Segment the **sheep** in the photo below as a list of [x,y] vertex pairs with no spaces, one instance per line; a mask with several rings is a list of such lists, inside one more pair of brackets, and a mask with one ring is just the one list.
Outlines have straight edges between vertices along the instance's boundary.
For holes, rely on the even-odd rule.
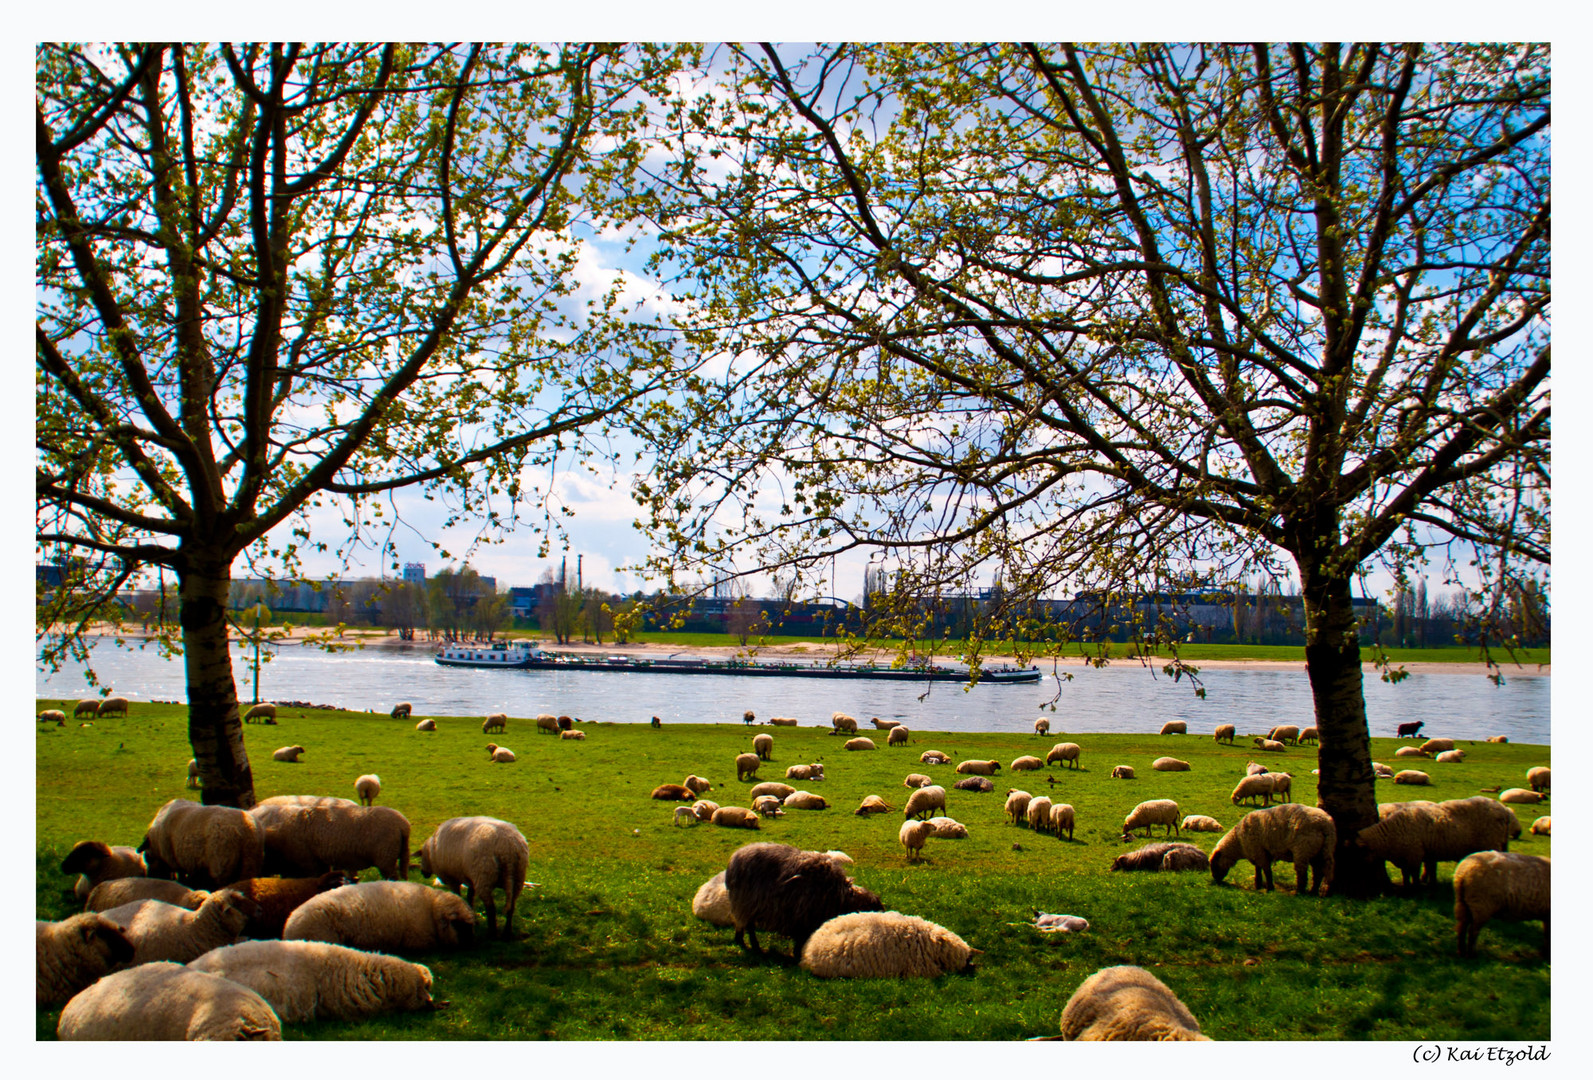
[[680,825],[683,821],[690,826],[695,826],[699,820],[691,808],[686,806],[677,806],[674,811],[673,818],[673,825]]
[[484,719],[482,727],[482,734],[488,734],[493,732],[506,733],[507,719],[506,713],[499,712],[487,715]]
[[1181,824],[1182,831],[1203,832],[1222,832],[1223,828],[1217,820],[1211,817],[1203,815],[1186,815]]
[[931,816],[938,810],[940,814],[945,815],[946,788],[938,785],[930,785],[913,791],[904,807],[904,818],[926,817]]
[[898,725],[890,728],[887,738],[887,746],[903,746],[907,745],[910,735],[909,729],[904,726]]
[[1274,727],[1268,735],[1268,739],[1287,744],[1291,743],[1298,744],[1300,732],[1299,727],[1295,725],[1279,725]]
[[782,726],[793,727],[798,726],[798,722],[797,718],[778,717],[771,717],[767,723],[776,726]]
[[73,712],[73,719],[86,715],[94,718],[98,713],[99,703],[99,699],[82,699],[77,702]]
[[486,748],[489,755],[489,760],[493,763],[513,763],[516,759],[514,752],[508,748],[489,743]]
[[47,724],[52,723],[58,726],[65,726],[66,716],[63,710],[53,709],[47,709],[39,713],[36,718],[37,722]]
[[719,809],[719,804],[709,800],[698,800],[689,808],[699,822],[711,820],[713,812]]
[[655,800],[670,801],[695,801],[697,794],[693,789],[684,785],[666,783],[658,786],[651,793],[650,798]]
[[1319,744],[1319,734],[1317,726],[1310,726],[1301,729],[1297,740],[1299,744],[1309,743],[1314,745]]
[[76,844],[61,864],[62,873],[79,875],[74,887],[74,894],[81,900],[88,896],[91,890],[101,882],[126,877],[144,877],[148,872],[145,858],[131,847],[112,846],[100,841],[83,841]]
[[850,751],[860,751],[873,750],[877,748],[875,743],[870,738],[864,737],[859,737],[848,740],[844,745],[843,749]]
[[365,806],[374,806],[374,800],[379,796],[381,789],[380,777],[375,774],[363,774],[357,778],[354,785],[359,803]]
[[1453,738],[1440,738],[1436,737],[1428,739],[1421,745],[1420,749],[1429,754],[1453,750],[1457,748]]
[[809,937],[830,918],[854,912],[884,910],[878,895],[855,884],[827,854],[800,850],[784,844],[755,843],[744,845],[730,855],[725,878],[735,927],[735,943],[745,949],[744,933],[753,951],[762,952],[755,933],[760,929],[791,938],[794,958],[799,957]]
[[1413,738],[1418,735],[1420,728],[1424,726],[1424,720],[1412,723],[1404,723],[1397,725],[1396,734],[1396,738],[1405,738],[1409,737]]
[[1482,795],[1439,803],[1421,801],[1379,805],[1379,821],[1357,832],[1358,840],[1375,858],[1393,863],[1401,872],[1404,885],[1436,883],[1437,862],[1461,859],[1472,852],[1487,849],[1506,851],[1510,839],[1520,835],[1520,822],[1507,807]]
[[352,949],[342,945],[308,941],[250,941],[217,948],[189,963],[189,970],[216,975],[251,989],[265,999],[283,1023],[296,1023],[327,1019],[358,1020],[386,1012],[428,1010],[440,1007],[432,998],[432,974],[427,967],[395,957]]
[[281,1041],[281,1022],[266,1000],[249,988],[221,977],[173,963],[151,963],[109,975],[73,997],[64,1008],[57,1025],[57,1037],[63,1041],[144,1040],[183,1041]]
[[1061,1038],[1066,1041],[1209,1041],[1190,1012],[1172,991],[1151,973],[1137,966],[1123,965],[1099,970],[1083,982],[1066,1003],[1061,1018]]
[[1284,752],[1285,748],[1284,744],[1278,741],[1256,737],[1252,740],[1257,749],[1267,752]]
[[[1290,803],[1253,811],[1245,815],[1220,839],[1210,855],[1210,866],[1214,882],[1220,883],[1241,857],[1253,863],[1256,890],[1273,891],[1272,861],[1279,859],[1291,860],[1295,866],[1297,896],[1308,892],[1314,895],[1332,879],[1337,835],[1332,818],[1323,810]],[[1307,890],[1307,880],[1314,874],[1314,884]]]
[[819,763],[791,765],[785,773],[787,779],[795,779],[811,781],[820,781],[824,779],[824,766]]
[[1530,827],[1531,834],[1536,835],[1550,836],[1551,832],[1551,816],[1545,815],[1537,818],[1533,821]]
[[753,743],[754,751],[759,759],[766,761],[772,760],[772,752],[774,741],[772,735],[764,733],[754,737]]
[[782,816],[781,799],[773,795],[762,795],[752,799],[752,810],[761,817],[770,818],[777,816]]
[[717,808],[712,814],[710,818],[711,823],[723,827],[759,829],[758,817],[751,809],[730,806]]
[[144,877],[125,877],[104,881],[93,887],[86,900],[84,910],[91,912],[103,912],[113,908],[143,900],[158,900],[188,910],[196,910],[210,894],[207,890],[192,890],[180,883],[164,879]]
[[1547,960],[1550,950],[1550,862],[1549,858],[1516,853],[1478,852],[1467,856],[1457,867],[1454,880],[1456,930],[1460,956],[1475,956],[1477,938],[1481,928],[1492,918],[1541,919],[1544,927],[1542,955]]
[[971,776],[958,781],[953,785],[954,789],[986,793],[993,791],[995,786],[991,780],[982,776]]
[[437,731],[436,721],[431,718],[424,718],[415,724],[415,730],[419,732],[433,732]]
[[796,790],[793,786],[775,781],[766,781],[753,786],[748,793],[749,798],[755,798],[760,796],[769,795],[782,799],[791,794]]
[[1455,749],[1456,750],[1441,751],[1435,756],[1435,761],[1439,763],[1463,763],[1467,753],[1463,750]]
[[1190,771],[1190,764],[1186,761],[1169,757],[1160,757],[1153,761],[1152,768],[1156,771]]
[[1061,803],[1053,803],[1049,814],[1050,820],[1049,825],[1051,833],[1060,840],[1062,836],[1062,831],[1066,830],[1068,839],[1072,841],[1075,819],[1075,811],[1071,804]]
[[300,906],[316,895],[356,882],[356,878],[342,870],[331,870],[317,876],[297,877],[255,877],[230,883],[226,888],[253,902],[258,908],[244,928],[243,935],[249,938],[279,938],[289,917]]
[[1035,719],[1034,726],[1034,734],[1039,735],[1048,735],[1050,730],[1050,720],[1044,717]]
[[1403,746],[1396,749],[1395,754],[1396,758],[1418,758],[1429,759],[1433,756],[1421,748],[1409,746]]
[[157,900],[141,900],[117,906],[102,913],[105,918],[119,926],[134,949],[133,965],[164,961],[185,963],[214,948],[234,942],[242,935],[248,922],[259,913],[259,906],[236,892],[222,889],[208,895],[197,909],[191,910]]
[[245,712],[243,718],[244,722],[259,722],[269,725],[277,725],[277,706],[272,703],[256,703]]
[[891,911],[847,914],[830,920],[816,930],[801,953],[801,967],[818,978],[882,978],[917,977],[933,978],[946,973],[968,971],[979,952],[952,931],[916,916]]
[[955,768],[955,772],[960,775],[968,775],[991,776],[996,774],[1000,768],[999,762],[994,760],[969,759],[959,763]]
[[924,787],[933,783],[933,778],[925,774],[916,773],[912,773],[904,778],[903,785],[910,789],[915,789]]
[[1208,856],[1194,844],[1160,842],[1145,845],[1134,851],[1117,856],[1110,865],[1110,871],[1128,871],[1173,872],[1191,870],[1205,871],[1209,868]]
[[1216,726],[1214,733],[1214,741],[1221,743],[1225,743],[1232,745],[1236,736],[1236,725],[1231,723],[1226,723]]
[[887,730],[901,724],[900,720],[885,720],[874,716],[871,720],[872,725],[877,729],[883,730]]
[[907,854],[908,861],[913,862],[918,860],[925,842],[936,835],[935,827],[927,821],[907,820],[902,825],[899,831],[899,839]]
[[557,735],[560,729],[558,717],[552,714],[539,714],[535,719],[537,734],[546,733]]
[[300,757],[305,751],[304,746],[297,746],[282,747],[273,752],[273,760],[281,762],[298,763]]
[[968,835],[966,826],[948,817],[931,818],[925,823],[930,825],[933,830],[933,836],[938,839],[966,839]]
[[322,941],[368,950],[418,952],[470,944],[474,935],[474,913],[462,898],[447,891],[408,881],[380,881],[347,885],[316,895],[296,909],[289,917],[283,931],[283,939]]
[[755,753],[743,753],[738,755],[735,760],[737,779],[739,781],[755,776],[762,759]]
[[203,806],[190,801],[173,799],[162,806],[151,821],[139,850],[145,854],[148,877],[174,877],[192,886],[215,888],[229,881],[260,874],[265,859],[264,830],[250,812],[223,806]]
[[1026,814],[1027,808],[1032,797],[1030,793],[1017,789],[1008,789],[1004,810],[1008,822],[1015,825],[1027,821]]
[[1293,801],[1290,797],[1292,785],[1292,776],[1285,772],[1274,772],[1267,774],[1272,782],[1272,789],[1271,794],[1277,801],[1286,802]]
[[1271,796],[1273,789],[1272,773],[1248,774],[1236,786],[1230,796],[1231,802],[1236,806],[1245,801],[1252,801],[1259,796],[1263,806],[1271,805]]
[[842,712],[834,712],[832,716],[832,734],[855,734],[857,730],[857,723],[856,719]]
[[403,880],[408,876],[410,824],[405,816],[391,807],[345,804],[286,807],[252,811],[263,830],[267,869],[271,871],[315,876],[336,868],[354,873],[373,866],[388,880]]
[[101,718],[108,717],[114,713],[125,717],[128,713],[130,705],[128,698],[121,696],[111,696],[100,701],[97,707],[97,716]]
[[524,835],[512,823],[486,816],[454,817],[442,822],[422,846],[418,856],[422,877],[435,877],[458,896],[461,884],[467,888],[466,903],[473,908],[477,893],[481,895],[487,917],[489,937],[497,935],[497,911],[494,899],[494,890],[502,890],[505,900],[504,938],[511,937],[514,910],[525,879],[529,858],[529,847]]
[[66,1001],[118,965],[130,962],[134,955],[134,946],[115,922],[92,910],[58,922],[36,921],[36,1005],[41,1007]]
[[1037,771],[1045,766],[1040,758],[1030,755],[1025,755],[1014,759],[1009,767],[1011,771]]
[[411,717],[413,707],[410,702],[405,701],[395,704],[390,712],[390,719],[407,719]]
[[829,804],[822,796],[806,791],[797,791],[786,796],[782,802],[786,808],[808,810],[820,810],[827,809]]
[[1268,772],[1267,767],[1257,762],[1252,761],[1246,764],[1246,774],[1251,775],[1264,774]]
[[1427,773],[1417,770],[1402,770],[1393,777],[1393,783],[1423,786],[1432,783]]
[[578,730],[562,730],[560,733],[560,739],[566,741],[584,741],[586,738],[586,732]]
[[1184,721],[1169,721],[1164,724],[1160,730],[1160,735],[1179,734],[1187,734],[1187,723]]
[[855,816],[862,816],[893,811],[894,807],[889,806],[880,796],[870,794],[864,797],[857,810],[853,811]]
[[200,771],[197,759],[190,759],[188,765],[186,786],[187,788],[196,790],[200,788]]
[[1489,743],[1507,744],[1509,740],[1507,736],[1502,735],[1490,736],[1486,741]]
[[1052,799],[1044,795],[1031,798],[1025,809],[1026,818],[1032,831],[1039,833],[1051,832],[1051,811],[1053,807]]
[[695,795],[699,795],[712,788],[712,784],[704,778],[695,774],[691,774],[686,777],[682,783],[683,786],[691,790]]
[[1372,765],[1375,779],[1392,779],[1395,771],[1390,767],[1383,763],[1373,761]]
[[1540,804],[1546,796],[1538,792],[1521,788],[1509,788],[1499,793],[1498,799],[1501,803],[1520,804]]
[[1112,768],[1110,775],[1110,779],[1135,779],[1134,769],[1130,766],[1126,765],[1117,765]]
[[1542,792],[1550,790],[1550,784],[1551,772],[1550,767],[1539,766],[1528,769],[1526,775],[1530,789],[1535,792]]
[[1054,745],[1045,757],[1045,765],[1071,763],[1073,768],[1080,767],[1081,748],[1077,743],[1066,742]]
[[1166,832],[1177,832],[1180,819],[1177,802],[1169,799],[1146,800],[1136,805],[1124,821],[1123,830],[1125,836],[1141,826],[1147,828],[1147,836],[1153,824],[1163,824]]
[[944,764],[951,762],[950,757],[944,753],[936,750],[927,750],[919,756],[921,763],[929,765]]
[[720,871],[701,886],[694,895],[692,902],[692,915],[719,927],[729,928],[734,926],[734,919],[731,912],[728,891],[725,885],[726,871]]

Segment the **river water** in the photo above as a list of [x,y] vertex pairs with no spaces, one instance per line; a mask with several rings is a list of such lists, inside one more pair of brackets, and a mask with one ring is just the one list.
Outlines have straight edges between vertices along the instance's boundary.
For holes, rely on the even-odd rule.
[[[866,725],[870,717],[900,720],[910,728],[956,732],[1029,731],[1037,715],[1050,717],[1052,732],[1156,732],[1167,720],[1186,720],[1191,733],[1210,733],[1218,723],[1234,722],[1240,733],[1264,731],[1277,723],[1314,724],[1308,681],[1302,670],[1205,669],[1200,675],[1207,692],[1202,701],[1187,686],[1128,660],[1100,669],[1072,666],[1070,682],[1044,675],[1039,685],[928,683],[903,684],[883,681],[445,668],[433,662],[429,649],[372,648],[334,655],[314,647],[288,645],[260,668],[261,700],[292,700],[385,712],[398,700],[412,701],[416,715],[567,714],[588,721],[635,722],[740,723],[743,712],[796,717],[803,726],[828,725],[832,711],[848,712]],[[1426,721],[1423,733],[1476,740],[1503,733],[1513,742],[1550,743],[1550,676],[1512,674],[1507,668],[1505,686],[1496,687],[1480,674],[1414,674],[1395,686],[1368,675],[1364,689],[1372,735],[1393,736],[1400,722]],[[92,662],[100,681],[133,700],[185,701],[183,662],[162,660],[154,648],[118,647],[109,639],[96,641]],[[36,697],[75,698],[93,694],[81,667],[69,666],[56,674],[36,670]],[[234,669],[241,700],[252,698],[251,653],[234,650]],[[1054,697],[1057,709],[1039,711]]]

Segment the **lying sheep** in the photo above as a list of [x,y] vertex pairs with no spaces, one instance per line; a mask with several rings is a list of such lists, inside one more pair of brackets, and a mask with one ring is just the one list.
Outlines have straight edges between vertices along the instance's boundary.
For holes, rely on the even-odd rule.
[[694,802],[690,809],[698,821],[710,821],[713,813],[720,808],[718,803],[708,800],[699,800]]
[[887,812],[891,812],[895,809],[890,806],[879,796],[871,794],[864,797],[854,815],[861,816]]
[[969,836],[965,825],[947,817],[930,818],[926,823],[932,827],[934,837],[938,839],[965,839]]
[[584,741],[586,738],[586,732],[579,730],[561,730],[560,735],[561,740],[568,741]]
[[899,830],[899,839],[907,854],[908,861],[913,862],[918,860],[925,842],[936,835],[935,827],[927,821],[906,820]]
[[383,881],[346,885],[315,896],[294,911],[284,927],[283,939],[324,941],[362,949],[395,952],[419,952],[468,944],[473,940],[475,918],[468,903],[454,893],[407,881]]
[[1259,797],[1262,801],[1262,805],[1270,805],[1273,788],[1272,774],[1264,773],[1246,775],[1236,786],[1230,796],[1231,802],[1236,806],[1246,801],[1253,801]]
[[373,774],[364,774],[356,779],[355,788],[359,804],[372,807],[381,790],[380,776]]
[[771,795],[778,799],[782,799],[791,794],[796,790],[793,786],[777,781],[767,781],[754,785],[748,792],[749,798],[755,798],[760,796]]
[[904,726],[898,725],[890,728],[887,738],[887,746],[903,746],[907,745],[910,735],[909,729]]
[[1051,831],[1051,811],[1053,807],[1052,799],[1044,795],[1031,798],[1025,809],[1026,818],[1031,830],[1037,833],[1046,833]]
[[1210,1041],[1200,1031],[1198,1022],[1172,991],[1151,973],[1137,966],[1125,965],[1098,970],[1083,982],[1066,1003],[1061,1018],[1062,1039],[1068,1041]]
[[57,1026],[57,1037],[63,1041],[146,1040],[173,1041],[281,1041],[280,1020],[262,996],[236,982],[174,963],[162,962],[139,966],[104,977],[71,999],[63,1010]]
[[781,799],[773,795],[762,795],[752,799],[752,810],[762,818],[772,818],[783,814],[781,807]]
[[277,721],[277,707],[271,703],[258,703],[251,706],[245,713],[243,718],[244,722],[262,722],[268,725],[275,725]]
[[[316,805],[265,809],[258,806],[251,812],[262,827],[267,868],[271,872],[299,876],[317,876],[335,868],[353,874],[374,866],[387,880],[404,880],[408,875],[410,860],[409,844],[411,827],[407,817],[389,806]],[[238,877],[254,877],[258,874],[243,874]]]
[[1040,758],[1030,755],[1025,755],[1014,759],[1009,767],[1011,771],[1035,771],[1043,768],[1044,764]]
[[692,808],[684,806],[677,806],[674,811],[673,818],[673,825],[680,825],[683,821],[690,826],[695,826],[699,821]]
[[1034,726],[1034,733],[1037,735],[1045,735],[1049,734],[1051,724],[1048,719],[1043,717],[1035,719]]
[[558,718],[555,714],[539,714],[535,719],[537,734],[546,733],[557,735],[560,729]]
[[235,892],[223,889],[209,894],[197,909],[190,910],[157,900],[142,900],[118,906],[102,913],[105,918],[119,926],[134,948],[133,965],[164,961],[187,963],[213,948],[232,943],[240,937],[250,919],[258,913],[258,905]]
[[419,732],[433,732],[437,731],[436,721],[431,718],[423,718],[415,724],[415,730]]
[[499,733],[506,733],[507,719],[506,713],[499,713],[490,714],[485,717],[482,728],[482,734]]
[[1477,852],[1466,857],[1457,867],[1454,879],[1456,929],[1460,956],[1475,956],[1477,938],[1481,928],[1494,916],[1518,920],[1541,919],[1544,927],[1542,954],[1546,960],[1550,952],[1550,862],[1548,858],[1517,853]]
[[665,783],[656,787],[650,795],[651,799],[667,801],[692,801],[696,799],[698,793],[688,786],[680,784]]
[[712,824],[723,827],[759,829],[758,817],[755,812],[746,808],[729,806],[716,809],[712,814],[710,820]]
[[850,751],[859,751],[874,750],[877,748],[872,739],[865,737],[858,737],[849,740],[845,743],[843,749]]
[[1130,871],[1173,872],[1189,870],[1206,870],[1209,866],[1208,858],[1202,850],[1193,844],[1160,842],[1146,845],[1134,851],[1117,856],[1109,867],[1111,871]]
[[1540,766],[1527,769],[1526,776],[1529,786],[1533,792],[1544,792],[1550,790],[1551,771],[1549,767]]
[[1458,749],[1441,751],[1435,756],[1435,761],[1439,763],[1463,763],[1466,756],[1466,752]]
[[112,715],[127,716],[130,705],[129,699],[122,696],[110,696],[99,702],[97,709],[97,716],[103,718]]
[[1126,765],[1118,765],[1113,767],[1110,774],[1110,779],[1135,779],[1134,769],[1130,766]]
[[960,775],[993,776],[1000,770],[999,761],[991,760],[970,759],[959,763],[955,768],[955,772]]
[[83,841],[76,844],[61,864],[62,873],[79,875],[74,887],[74,893],[80,900],[86,898],[94,887],[105,881],[127,877],[144,877],[148,872],[145,858],[131,847],[112,846],[100,841]]
[[1187,725],[1185,721],[1168,721],[1162,727],[1160,731],[1160,735],[1177,734],[1187,734]]
[[798,726],[798,722],[797,718],[780,717],[771,717],[767,723],[776,726],[782,726],[793,727]]
[[439,1007],[432,999],[432,975],[427,967],[392,956],[366,952],[335,944],[307,941],[249,941],[215,949],[188,964],[190,970],[212,974],[246,987],[263,997],[283,1023],[297,1023],[328,1019],[358,1020],[388,1012],[428,1010]]
[[1211,817],[1202,815],[1186,815],[1181,824],[1182,831],[1205,832],[1220,832],[1224,829],[1217,820]]
[[1268,772],[1268,768],[1260,763],[1252,761],[1246,764],[1246,774],[1251,775],[1264,774]]
[[1163,824],[1165,833],[1174,833],[1179,830],[1180,812],[1176,801],[1169,799],[1156,799],[1142,802],[1135,806],[1124,821],[1123,828],[1125,835],[1140,827],[1146,827],[1148,836],[1151,828],[1156,824]]
[[762,759],[755,753],[741,753],[735,759],[735,765],[738,782],[755,776]]
[[799,790],[788,795],[782,800],[782,805],[789,809],[814,810],[823,810],[828,808],[829,804],[823,797],[814,793]]
[[1551,832],[1551,816],[1547,815],[1536,818],[1530,826],[1530,832],[1534,835],[1550,836]]
[[704,778],[695,774],[691,774],[686,777],[681,785],[688,789],[695,795],[699,795],[712,788],[712,784]]
[[904,818],[911,818],[933,816],[937,811],[944,816],[946,793],[945,788],[938,785],[929,785],[912,791],[904,809]]
[[1081,747],[1077,743],[1065,742],[1054,745],[1045,757],[1045,764],[1061,764],[1071,762],[1073,768],[1078,768],[1080,764]]
[[516,759],[515,754],[509,748],[490,743],[486,747],[489,756],[489,760],[494,763],[513,763]]
[[66,1001],[118,965],[130,962],[134,955],[134,947],[117,923],[92,910],[58,922],[36,921],[36,1005],[41,1007]]
[[856,912],[829,920],[816,930],[801,953],[801,967],[818,978],[879,978],[916,977],[930,978],[971,969],[974,956],[981,953],[948,929],[918,917],[892,912]]
[[1374,761],[1372,765],[1375,779],[1392,779],[1394,775],[1394,770],[1386,764]]
[[91,890],[85,902],[85,911],[100,912],[144,900],[158,900],[188,910],[196,910],[210,894],[207,890],[192,890],[181,883],[169,880],[145,877],[126,877],[103,881]]
[[731,910],[728,891],[725,886],[725,871],[721,871],[701,886],[694,895],[692,902],[692,915],[719,927],[729,928],[735,926]]
[[1072,840],[1075,818],[1075,811],[1071,804],[1061,803],[1054,803],[1050,809],[1050,832],[1060,840],[1065,829],[1067,835],[1067,839]]
[[1284,752],[1285,748],[1284,744],[1276,740],[1264,739],[1258,737],[1252,740],[1256,748],[1266,752]]
[[397,703],[390,712],[390,719],[407,719],[411,717],[413,705],[408,701]]
[[1499,801],[1503,803],[1536,805],[1544,800],[1545,796],[1538,792],[1520,788],[1509,788],[1499,793]]
[[1427,773],[1417,770],[1402,770],[1393,777],[1394,783],[1420,786],[1429,785],[1432,781]]
[[273,760],[281,762],[298,763],[300,757],[305,751],[304,746],[291,746],[280,748],[273,752]]
[[824,766],[819,763],[792,765],[786,770],[786,778],[810,781],[820,781],[824,779]]
[[921,763],[931,765],[950,763],[950,757],[942,752],[934,750],[926,750],[921,754],[920,759]]
[[832,716],[832,734],[855,734],[857,730],[857,723],[856,719],[842,712],[834,712]]
[[1455,740],[1451,738],[1435,738],[1427,739],[1419,748],[1426,753],[1433,754],[1444,751],[1456,750]]
[[911,773],[904,778],[903,785],[910,789],[915,789],[927,786],[933,783],[933,778],[925,774]]
[[991,780],[982,776],[970,776],[956,782],[953,787],[958,790],[962,790],[985,793],[993,791],[995,786]]
[[1507,807],[1482,795],[1439,803],[1421,801],[1379,805],[1379,821],[1359,831],[1358,839],[1373,857],[1392,863],[1401,871],[1404,885],[1408,888],[1416,884],[1436,885],[1437,862],[1461,859],[1473,852],[1487,849],[1506,851],[1510,840],[1520,834],[1520,822]]
[[220,806],[204,806],[185,800],[171,800],[162,806],[151,821],[139,850],[144,853],[148,877],[174,877],[194,887],[216,888],[231,880],[259,875],[265,862],[264,833],[254,816],[242,810]]
[[505,901],[504,938],[511,937],[514,910],[525,880],[529,859],[529,847],[524,835],[511,823],[485,815],[446,819],[425,842],[418,854],[422,876],[437,878],[458,896],[461,884],[467,888],[466,903],[473,908],[478,892],[482,898],[491,937],[497,935],[497,911],[494,899],[494,890],[502,890]]
[[1231,723],[1226,723],[1216,726],[1214,734],[1214,741],[1221,743],[1225,743],[1232,745],[1236,736],[1236,725]]
[[826,854],[799,850],[784,844],[752,843],[735,850],[727,863],[726,882],[735,928],[735,943],[745,949],[744,933],[753,951],[762,951],[755,934],[759,929],[791,938],[794,957],[799,957],[809,937],[829,919],[852,912],[883,910],[879,896],[858,885]]
[[[1220,839],[1210,855],[1210,866],[1214,882],[1221,883],[1229,870],[1243,857],[1255,866],[1255,889],[1273,890],[1272,862],[1281,859],[1292,861],[1295,867],[1297,896],[1309,891],[1313,896],[1332,879],[1336,831],[1332,818],[1323,810],[1290,803],[1249,812]],[[1314,874],[1314,885],[1306,889],[1310,876]]]
[[197,790],[201,787],[200,780],[200,771],[197,759],[191,759],[188,764],[186,788]]
[[291,913],[315,896],[357,881],[354,877],[342,870],[331,870],[318,876],[300,877],[255,877],[231,883],[226,888],[254,903],[258,908],[244,928],[243,935],[249,938],[279,938]]
[[1400,746],[1395,752],[1396,758],[1408,758],[1412,757],[1427,759],[1433,756],[1421,748],[1410,746]]
[[1026,813],[1028,805],[1033,796],[1029,793],[1018,789],[1008,789],[1004,810],[1008,822],[1015,825],[1026,822]]
[[40,712],[36,718],[37,722],[42,723],[49,724],[53,723],[57,726],[64,726],[67,718],[63,710],[49,709]]
[[765,733],[755,736],[753,743],[754,752],[759,759],[765,761],[772,760],[772,750],[774,741],[771,735]]
[[1297,725],[1279,725],[1274,727],[1268,735],[1268,739],[1286,744],[1291,743],[1298,744],[1300,731]]
[[1169,757],[1161,757],[1153,760],[1152,767],[1154,771],[1190,771],[1190,764],[1186,761]]
[[1489,743],[1504,744],[1508,744],[1508,737],[1503,735],[1497,735],[1488,738],[1486,741]]

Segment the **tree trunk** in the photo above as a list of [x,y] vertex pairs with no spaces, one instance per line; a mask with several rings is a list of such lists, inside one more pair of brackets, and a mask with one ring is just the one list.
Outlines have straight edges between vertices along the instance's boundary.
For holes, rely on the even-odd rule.
[[230,581],[230,558],[219,555],[195,555],[190,551],[180,577],[180,623],[185,657],[190,741],[200,771],[201,803],[249,809],[255,802],[252,772],[243,739],[243,731],[233,673],[225,613]]
[[1331,893],[1362,898],[1384,890],[1389,882],[1382,861],[1371,859],[1356,838],[1361,829],[1377,822],[1377,802],[1363,690],[1363,677],[1350,577],[1330,574],[1299,559],[1306,617],[1306,660],[1319,736],[1319,794],[1322,806],[1334,819],[1338,837]]

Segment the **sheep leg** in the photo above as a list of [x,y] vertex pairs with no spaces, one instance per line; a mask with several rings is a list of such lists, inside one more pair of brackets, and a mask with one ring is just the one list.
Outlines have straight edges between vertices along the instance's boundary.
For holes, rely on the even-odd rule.
[[1263,863],[1263,871],[1265,878],[1265,887],[1268,892],[1274,891],[1274,877],[1271,859],[1267,858]]
[[1309,887],[1310,877],[1310,861],[1296,860],[1294,866],[1296,877],[1296,895],[1315,895],[1315,889]]
[[1263,869],[1263,864],[1254,864],[1254,884],[1256,891],[1261,891],[1270,888],[1264,876]]
[[497,917],[494,899],[494,891],[490,885],[483,893],[483,902],[489,925],[489,937],[497,937]]

